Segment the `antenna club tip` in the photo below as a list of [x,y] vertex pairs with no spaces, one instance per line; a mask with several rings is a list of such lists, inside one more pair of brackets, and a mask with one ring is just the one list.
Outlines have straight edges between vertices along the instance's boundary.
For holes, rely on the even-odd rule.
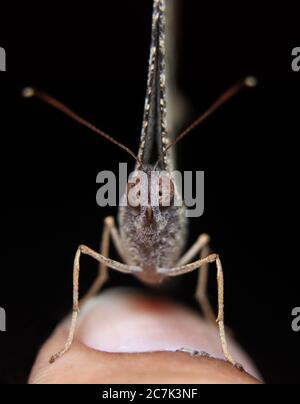
[[35,92],[33,88],[31,87],[25,87],[22,91],[22,93],[21,93],[24,98],[30,98],[34,96],[35,94]]
[[254,76],[249,76],[247,77],[246,77],[244,82],[246,86],[252,88],[257,86],[258,82],[257,78]]

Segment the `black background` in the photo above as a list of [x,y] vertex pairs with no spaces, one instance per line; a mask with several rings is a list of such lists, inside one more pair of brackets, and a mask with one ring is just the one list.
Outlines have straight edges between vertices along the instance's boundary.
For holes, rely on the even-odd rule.
[[[34,100],[24,100],[19,95],[23,86],[34,85],[51,93],[110,134],[137,150],[143,109],[150,35],[151,1],[97,1],[97,7],[87,2],[65,6],[46,3],[19,5],[9,10],[1,6],[0,44],[7,51],[7,72],[0,73],[1,159],[1,234],[0,305],[7,311],[7,333],[0,333],[0,382],[25,383],[37,350],[59,320],[71,307],[71,281],[73,256],[79,243],[98,249],[103,217],[117,212],[112,208],[98,208],[95,202],[96,174],[105,169],[117,171],[119,162],[134,163],[123,152],[54,110]],[[205,110],[229,85],[248,74],[255,74],[260,81],[257,89],[244,91],[181,143],[179,160],[181,169],[206,171],[205,216],[191,221],[190,244],[202,231],[212,235],[212,247],[222,255],[226,279],[226,322],[235,332],[238,339],[253,358],[268,383],[299,382],[300,358],[300,335],[291,331],[292,309],[300,305],[299,286],[300,277],[296,243],[297,229],[298,153],[300,74],[291,70],[291,50],[300,44],[297,11],[292,2],[262,8],[262,2],[243,2],[238,5],[190,0],[181,2],[180,85],[191,106],[189,121]],[[168,293],[192,306],[196,274],[190,274],[175,283]],[[87,289],[95,275],[96,263],[84,258],[81,285],[82,291]],[[107,287],[126,285],[143,286],[131,277],[112,273]],[[209,295],[215,300],[215,285],[212,278]]]

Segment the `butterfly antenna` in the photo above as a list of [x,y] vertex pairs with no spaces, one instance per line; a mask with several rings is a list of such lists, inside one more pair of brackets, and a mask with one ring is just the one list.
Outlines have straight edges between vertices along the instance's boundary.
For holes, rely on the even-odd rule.
[[215,112],[224,104],[234,96],[240,92],[243,88],[248,87],[255,87],[257,84],[257,80],[254,76],[250,76],[240,81],[231,87],[213,103],[211,107],[198,118],[188,127],[171,143],[168,146],[165,150],[160,156],[158,160],[155,165],[155,170],[162,159],[163,159],[169,149],[173,147],[189,134],[192,131]]
[[65,114],[75,121],[91,130],[112,143],[116,145],[120,148],[124,150],[129,154],[139,163],[141,162],[136,155],[127,147],[120,142],[116,140],[77,114],[61,102],[56,99],[48,94],[44,92],[31,87],[27,87],[23,89],[22,94],[23,97],[28,98],[35,97]]

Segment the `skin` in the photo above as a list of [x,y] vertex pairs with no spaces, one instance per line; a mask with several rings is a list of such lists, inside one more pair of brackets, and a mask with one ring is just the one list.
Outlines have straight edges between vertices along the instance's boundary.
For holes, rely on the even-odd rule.
[[[260,384],[258,373],[248,357],[229,336],[229,345],[235,358],[241,363],[248,372],[241,371],[222,360],[217,328],[213,325],[208,325],[198,313],[169,301],[147,296],[130,289],[113,289],[105,292],[86,304],[81,311],[76,338],[70,350],[61,358],[51,365],[48,362],[49,357],[63,346],[68,331],[69,319],[64,320],[45,343],[41,349],[33,366],[29,380],[29,384],[85,383],[89,384],[112,383],[160,383],[235,384]],[[212,357],[190,355],[191,348],[209,353]],[[183,347],[189,352],[175,352]]]

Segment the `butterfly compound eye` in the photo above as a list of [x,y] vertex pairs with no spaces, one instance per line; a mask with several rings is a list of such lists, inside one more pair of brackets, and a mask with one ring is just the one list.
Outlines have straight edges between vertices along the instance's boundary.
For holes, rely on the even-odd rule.
[[169,207],[172,203],[174,200],[174,196],[175,188],[173,180],[167,175],[166,174],[162,174],[159,179],[159,191],[158,189],[159,195],[158,193],[159,199],[159,203],[160,207]]
[[137,177],[130,180],[127,185],[127,198],[128,206],[133,207],[131,208],[137,209],[141,207],[141,178]]

